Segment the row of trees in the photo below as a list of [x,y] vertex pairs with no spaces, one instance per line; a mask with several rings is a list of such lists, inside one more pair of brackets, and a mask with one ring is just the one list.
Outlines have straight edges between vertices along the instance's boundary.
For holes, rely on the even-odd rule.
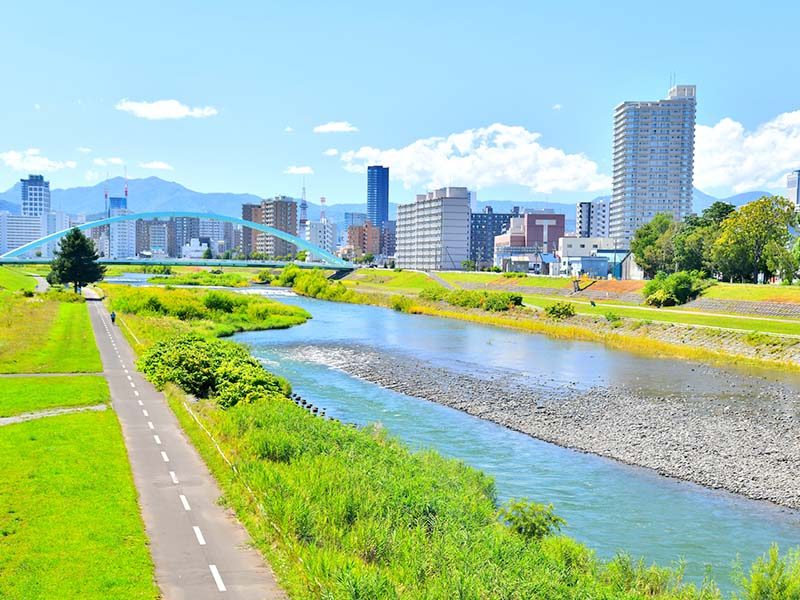
[[681,222],[675,222],[670,214],[664,213],[655,216],[653,220],[636,231],[630,247],[638,263],[648,277],[654,277],[658,272],[671,273],[682,271],[703,271],[724,281],[757,282],[761,273],[766,279],[777,277],[790,284],[796,277],[800,268],[800,241],[796,241],[790,230],[799,223],[795,207],[787,199],[777,196],[766,196],[737,209],[729,203],[716,202],[699,215],[691,215]]

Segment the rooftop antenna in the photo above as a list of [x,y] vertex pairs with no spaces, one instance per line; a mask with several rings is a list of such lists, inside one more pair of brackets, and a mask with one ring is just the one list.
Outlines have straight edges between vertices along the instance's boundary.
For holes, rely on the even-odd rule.
[[307,206],[306,194],[305,179],[303,176],[302,195],[300,206],[300,211],[299,220],[300,230],[304,233],[308,223],[307,212],[308,204]]

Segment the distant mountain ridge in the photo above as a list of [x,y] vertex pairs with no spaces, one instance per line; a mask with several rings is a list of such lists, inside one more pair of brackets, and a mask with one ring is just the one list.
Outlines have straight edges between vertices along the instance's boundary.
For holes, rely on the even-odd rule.
[[[241,216],[241,204],[261,202],[261,197],[253,194],[216,192],[208,193],[194,191],[176,182],[167,181],[157,177],[128,180],[129,196],[129,208],[135,212],[147,212],[163,210],[194,210],[204,212],[213,212],[229,216]],[[108,189],[110,196],[123,196],[125,181],[121,176],[91,186],[51,190],[51,207],[72,214],[91,214],[101,212],[104,208],[104,189]],[[522,201],[489,200],[478,202],[478,210],[490,205],[495,212],[510,212],[515,205],[522,209],[563,211],[567,218],[567,230],[574,229],[575,205],[548,201]],[[366,201],[359,203],[335,204],[326,206],[326,216],[334,222],[343,223],[345,212],[366,212]],[[20,184],[18,183],[0,194],[0,209],[16,214],[20,213]],[[761,191],[753,191],[735,195],[721,200],[739,206],[769,193]],[[694,189],[694,211],[699,213],[719,199]],[[308,201],[308,216],[310,220],[319,220],[321,209],[319,204]],[[396,218],[397,203],[389,203],[390,220]]]

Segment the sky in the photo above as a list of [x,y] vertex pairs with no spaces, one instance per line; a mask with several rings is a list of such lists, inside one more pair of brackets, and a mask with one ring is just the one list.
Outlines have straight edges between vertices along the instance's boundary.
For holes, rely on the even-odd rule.
[[751,190],[783,191],[786,172],[800,167],[800,68],[796,38],[800,3],[645,2],[384,2],[146,1],[132,2],[9,2],[0,25],[0,71],[5,77],[0,103],[0,189],[6,189],[29,173],[45,173],[54,189],[94,184],[108,176],[163,177],[196,190],[298,196],[304,180],[311,200],[326,196],[329,203],[366,202],[366,164],[381,163],[391,168],[390,200],[402,203],[435,186],[462,185],[478,190],[479,199],[572,202],[610,193],[612,108],[624,100],[652,100],[665,97],[673,75],[678,83],[697,84],[698,103],[694,185],[718,197]]

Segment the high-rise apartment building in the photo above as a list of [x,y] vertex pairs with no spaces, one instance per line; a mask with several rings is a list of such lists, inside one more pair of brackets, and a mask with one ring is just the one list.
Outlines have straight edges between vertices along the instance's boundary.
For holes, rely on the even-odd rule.
[[667,99],[655,101],[626,101],[617,106],[614,113],[613,176],[613,192],[610,210],[610,235],[623,245],[628,246],[636,230],[651,220],[657,213],[670,213],[676,221],[684,218],[692,212],[694,141],[695,135],[696,91],[695,85],[676,85],[669,90]]
[[[242,252],[248,257],[257,251],[259,235],[259,230],[243,227],[242,232]],[[242,204],[242,219],[248,221],[259,223],[263,223],[263,210],[261,204]]]
[[607,196],[590,201],[581,202],[576,205],[576,233],[577,237],[609,237],[609,217],[611,201]]
[[511,218],[520,215],[519,207],[514,207],[511,213],[494,213],[491,206],[486,206],[481,213],[472,212],[471,217],[470,246],[470,254],[469,259],[474,262],[477,268],[485,268],[493,265],[494,253],[494,243],[495,237],[506,232],[509,226]]
[[389,220],[389,168],[377,165],[373,166],[368,166],[367,173],[368,184],[367,197],[367,220],[377,227]]
[[462,263],[469,258],[470,224],[470,214],[469,195],[467,189],[462,187],[446,187],[417,196],[415,202],[398,206],[396,245],[396,267],[426,270],[457,270],[464,269]]
[[50,212],[50,185],[49,181],[45,181],[43,175],[29,175],[28,179],[21,179],[21,198],[22,216],[38,216]]
[[[109,227],[109,257],[115,259],[136,257],[136,225],[135,221],[122,221],[124,222],[112,223]],[[127,197],[111,197],[109,200],[109,216],[113,217],[118,216],[133,214],[127,207]]]
[[378,255],[380,252],[380,229],[368,221],[360,225],[353,225],[348,228],[347,235],[347,244],[351,249],[354,257],[359,257],[367,254]]
[[795,170],[790,173],[787,178],[788,198],[795,206],[800,211],[800,170]]
[[307,234],[306,238],[310,243],[331,253],[335,252],[337,239],[336,224],[330,221],[326,218],[323,218],[319,221],[312,221],[307,223]]
[[[263,224],[296,236],[298,232],[298,225],[297,204],[292,198],[285,196],[277,196],[262,202]],[[272,258],[293,255],[298,251],[295,245],[273,235],[262,234],[258,239],[257,250]]]

